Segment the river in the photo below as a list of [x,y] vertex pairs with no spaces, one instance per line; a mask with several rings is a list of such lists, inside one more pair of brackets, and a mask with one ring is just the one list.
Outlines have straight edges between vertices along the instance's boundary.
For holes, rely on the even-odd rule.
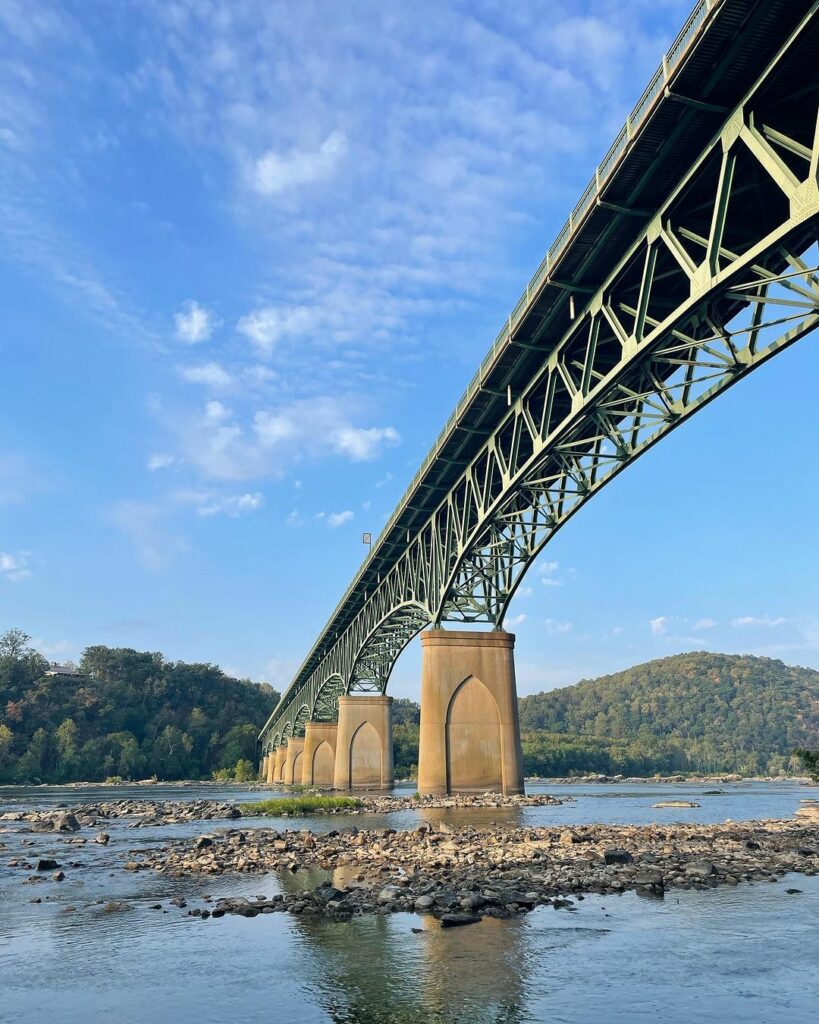
[[[545,906],[518,920],[483,920],[478,926],[444,931],[433,918],[407,914],[355,919],[349,923],[275,915],[201,920],[167,904],[171,897],[266,895],[322,879],[321,872],[177,881],[151,872],[131,873],[120,870],[125,853],[229,824],[218,821],[133,830],[123,820],[106,824],[111,844],[70,847],[58,835],[17,833],[15,823],[0,823],[0,959],[0,1021],[69,1024],[107,1018],[118,1024],[177,1024],[219,1022],[498,1022],[673,1022],[815,1022],[819,1013],[819,877],[792,876],[775,883],[669,893],[663,901],[635,895],[587,897],[572,914]],[[513,810],[407,811],[386,816],[320,817],[279,824],[323,830],[349,822],[361,827],[412,827],[422,816],[452,824],[512,820],[527,825],[742,820],[792,816],[801,798],[817,795],[816,790],[784,782],[701,785],[614,784],[528,787],[576,799],[562,806]],[[0,811],[127,798],[256,800],[270,794],[231,787],[122,787],[73,789],[39,788],[0,789]],[[67,879],[22,885],[28,874],[6,864],[19,854],[58,858]],[[651,808],[662,799],[693,799],[702,805],[693,810]],[[270,819],[244,818],[241,828],[272,824]],[[120,909],[104,909],[114,899]]]

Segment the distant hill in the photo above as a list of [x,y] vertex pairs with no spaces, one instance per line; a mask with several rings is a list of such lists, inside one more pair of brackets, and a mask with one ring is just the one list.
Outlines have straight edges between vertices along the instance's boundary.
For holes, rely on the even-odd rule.
[[655,660],[618,673],[544,693],[523,697],[519,701],[526,774],[560,775],[579,770],[616,774],[687,771],[765,773],[791,767],[792,751],[798,747],[815,748],[819,742],[819,671],[789,666],[775,659],[697,652]]
[[256,735],[280,697],[270,685],[231,678],[214,665],[171,662],[158,653],[95,646],[85,649],[76,674],[56,674],[47,661],[29,647],[26,635],[16,630],[0,636],[0,783],[39,781],[46,782],[97,781],[113,775],[132,780],[156,775],[159,779],[209,778],[215,770],[233,771],[240,760],[245,775],[253,770]]

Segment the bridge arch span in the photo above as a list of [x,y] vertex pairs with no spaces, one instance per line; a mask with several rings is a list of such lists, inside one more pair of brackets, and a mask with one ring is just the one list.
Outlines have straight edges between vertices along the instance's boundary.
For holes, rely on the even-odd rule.
[[362,692],[385,693],[390,675],[400,653],[419,631],[432,621],[430,611],[418,602],[409,601],[395,608],[376,625],[365,639],[355,659],[346,693]]
[[338,714],[338,697],[345,692],[345,683],[340,673],[333,673],[321,684],[316,695],[310,717],[310,721],[329,722],[336,721]]

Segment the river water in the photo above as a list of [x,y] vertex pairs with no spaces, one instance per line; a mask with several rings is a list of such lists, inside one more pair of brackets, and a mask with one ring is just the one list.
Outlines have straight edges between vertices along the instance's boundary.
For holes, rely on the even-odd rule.
[[[107,1019],[118,1024],[208,1024],[212,1022],[476,1022],[571,1022],[575,1024],[654,1022],[812,1022],[819,1020],[819,875],[708,891],[680,891],[658,901],[633,894],[587,897],[573,914],[544,907],[518,920],[483,920],[478,926],[444,931],[433,918],[402,914],[336,923],[279,914],[202,920],[167,904],[178,895],[203,908],[202,896],[266,895],[322,880],[322,872],[174,881],[151,872],[125,873],[119,865],[134,851],[231,823],[212,822],[129,830],[127,820],[106,825],[111,844],[71,847],[58,835],[17,833],[15,822],[0,825],[0,1021],[69,1024]],[[534,825],[600,822],[626,823],[742,820],[792,816],[801,798],[815,796],[817,790],[786,783],[722,784],[709,796],[704,786],[639,784],[529,787],[576,799],[567,805],[517,810],[420,811],[280,821],[244,818],[240,826],[291,827],[411,827],[422,818],[474,824],[505,820]],[[270,793],[229,788],[122,787],[93,789],[0,789],[0,811],[127,798],[260,800]],[[66,874],[65,881],[22,884],[30,872],[6,866],[18,854],[56,857]],[[698,809],[651,809],[661,799],[695,799]],[[105,910],[111,899],[122,909]]]

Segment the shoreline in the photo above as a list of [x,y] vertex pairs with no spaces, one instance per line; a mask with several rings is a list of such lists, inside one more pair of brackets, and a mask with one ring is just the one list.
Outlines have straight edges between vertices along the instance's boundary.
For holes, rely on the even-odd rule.
[[[659,784],[708,785],[758,783],[792,783],[796,785],[819,787],[809,776],[746,776],[730,773],[702,775],[681,773],[669,775],[632,776],[592,774],[577,776],[547,777],[527,776],[523,781],[528,785],[558,785]],[[257,781],[249,782],[221,781],[206,779],[157,780],[145,779],[141,780],[111,782],[103,781],[97,782],[79,781],[60,783],[0,783],[0,795],[7,790],[34,789],[42,791],[54,790],[113,789],[127,787],[137,787],[147,789],[188,788],[217,789],[234,789],[238,792],[284,792],[303,791],[301,785],[290,786],[280,783],[273,786]],[[412,779],[400,779],[395,782],[394,789],[413,788],[418,783]],[[329,787],[307,787],[306,791],[338,792]]]

